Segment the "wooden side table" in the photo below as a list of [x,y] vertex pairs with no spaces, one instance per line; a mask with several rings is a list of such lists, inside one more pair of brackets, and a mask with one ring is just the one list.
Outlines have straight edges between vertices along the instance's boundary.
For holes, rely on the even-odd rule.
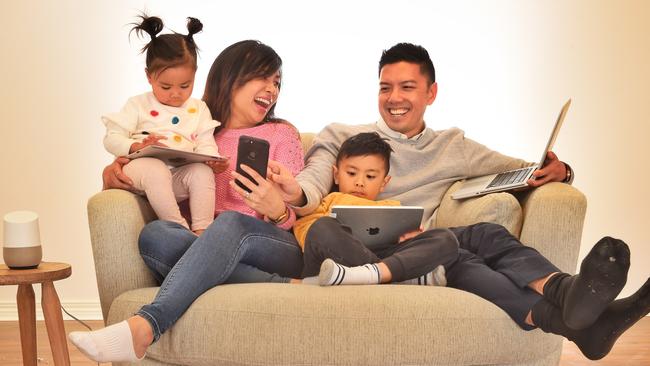
[[35,298],[32,284],[41,282],[42,294],[41,302],[49,340],[55,365],[70,365],[70,361],[62,315],[60,302],[52,281],[64,279],[71,275],[71,265],[63,263],[41,262],[36,269],[16,270],[9,269],[5,264],[0,264],[0,285],[18,285],[17,298],[23,365],[37,366],[36,333]]

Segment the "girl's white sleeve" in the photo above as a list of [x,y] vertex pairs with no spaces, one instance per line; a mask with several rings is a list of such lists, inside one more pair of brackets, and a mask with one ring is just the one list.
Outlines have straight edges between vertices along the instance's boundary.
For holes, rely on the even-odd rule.
[[197,137],[195,143],[194,152],[208,155],[217,156],[219,155],[218,148],[215,142],[214,135],[214,129],[220,125],[220,122],[213,120],[210,113],[209,109],[205,103],[201,101],[199,112],[199,123],[196,131]]
[[106,127],[106,134],[103,140],[106,150],[117,157],[128,155],[131,145],[139,140],[131,138],[137,127],[138,121],[138,109],[137,104],[132,97],[122,109],[120,112],[106,115],[101,118]]

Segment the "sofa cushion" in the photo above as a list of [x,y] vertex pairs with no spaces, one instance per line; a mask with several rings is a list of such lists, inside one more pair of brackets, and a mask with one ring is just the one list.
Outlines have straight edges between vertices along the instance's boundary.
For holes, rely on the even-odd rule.
[[[353,365],[361,364],[400,365],[547,364],[554,364],[561,338],[537,330],[528,332],[522,330],[498,307],[472,294],[449,288],[397,285],[323,287],[264,283],[225,285],[211,289],[195,301],[188,312],[147,351],[148,358],[172,364],[179,363],[191,365]],[[115,299],[110,310],[108,323],[115,323],[130,316],[144,304],[153,300],[158,288],[145,288],[126,292]],[[459,353],[459,343],[467,346]]]
[[463,226],[481,222],[490,222],[499,224],[505,227],[509,232],[518,237],[520,236],[523,220],[523,212],[519,202],[512,194],[506,192],[494,193],[470,199],[458,200],[451,199],[451,195],[460,188],[463,182],[456,182],[444,195],[437,213],[436,222],[436,227],[448,227]]

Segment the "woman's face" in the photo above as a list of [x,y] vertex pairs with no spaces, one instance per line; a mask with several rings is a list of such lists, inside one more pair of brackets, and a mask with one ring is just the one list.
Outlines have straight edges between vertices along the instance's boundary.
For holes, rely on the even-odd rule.
[[262,122],[270,109],[276,102],[279,94],[280,78],[279,70],[269,77],[250,80],[242,86],[234,90],[231,103],[231,114],[230,119],[227,123],[228,128],[245,128],[252,127]]

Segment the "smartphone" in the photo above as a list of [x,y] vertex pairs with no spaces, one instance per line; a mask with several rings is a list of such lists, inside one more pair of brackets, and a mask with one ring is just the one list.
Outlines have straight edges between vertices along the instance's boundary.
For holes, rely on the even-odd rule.
[[[249,179],[257,185],[258,183],[247,173],[242,170],[240,166],[243,164],[248,166],[257,172],[261,177],[266,178],[268,164],[269,150],[269,142],[263,139],[242,135],[239,139],[237,153],[236,172]],[[251,192],[250,189],[237,180],[235,180],[236,184],[247,192]]]

